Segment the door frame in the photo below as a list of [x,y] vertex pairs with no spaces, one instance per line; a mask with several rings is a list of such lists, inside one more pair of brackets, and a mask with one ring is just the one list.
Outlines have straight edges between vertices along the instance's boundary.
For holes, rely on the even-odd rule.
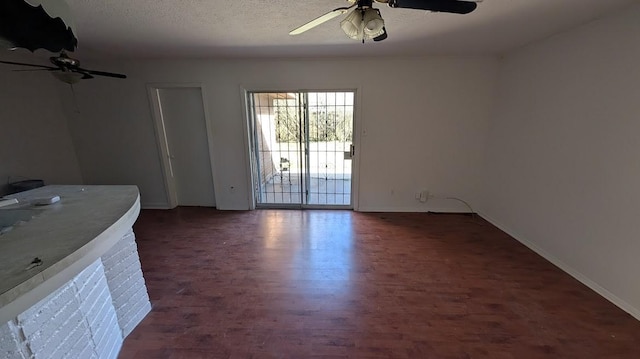
[[[352,159],[351,190],[352,210],[359,211],[359,177],[361,158],[361,139],[360,128],[362,128],[361,109],[361,86],[357,86],[336,88],[286,89],[275,90],[268,88],[241,86],[242,112],[244,119],[243,124],[245,148],[245,166],[247,173],[248,198],[249,210],[256,210],[256,200],[253,188],[255,181],[253,168],[254,156],[251,146],[251,140],[252,138],[250,120],[250,111],[248,98],[250,93],[260,92],[277,93],[343,92],[354,92],[353,142],[355,153]],[[303,205],[299,208],[306,209],[344,209],[346,206],[316,205]],[[282,208],[293,208],[287,205]],[[278,205],[274,205],[273,208],[278,208]]]
[[160,95],[160,90],[166,89],[187,88],[196,88],[200,89],[202,98],[203,110],[207,141],[209,158],[211,170],[212,185],[217,205],[218,195],[216,190],[216,186],[213,144],[214,144],[212,127],[210,120],[209,112],[206,100],[207,99],[205,87],[202,83],[147,83],[146,85],[154,128],[159,158],[162,170],[163,183],[167,200],[167,208],[171,209],[177,207],[178,203],[176,184],[174,178],[171,174],[171,170],[170,155],[168,151],[168,140],[161,108]]

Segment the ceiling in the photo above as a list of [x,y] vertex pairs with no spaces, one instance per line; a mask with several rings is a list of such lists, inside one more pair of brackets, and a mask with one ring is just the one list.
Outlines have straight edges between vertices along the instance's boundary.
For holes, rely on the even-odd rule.
[[301,1],[297,0],[234,0],[230,1],[210,0],[67,0],[75,20],[79,43],[78,52],[84,56],[95,54],[110,54],[117,57],[292,57],[433,54],[499,54],[606,15],[638,1],[632,0],[485,0],[478,4],[478,9],[467,15],[448,14],[406,9],[392,9],[383,4],[374,4],[382,13],[389,36],[386,41],[361,43],[347,38],[339,26],[340,18],[334,19],[300,35],[290,37],[289,31],[335,8],[350,5],[346,0]]

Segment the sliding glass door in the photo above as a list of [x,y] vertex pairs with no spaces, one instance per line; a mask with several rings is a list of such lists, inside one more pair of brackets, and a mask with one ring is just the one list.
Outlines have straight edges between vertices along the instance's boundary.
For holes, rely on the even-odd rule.
[[354,91],[319,91],[317,92],[249,92],[248,99],[254,194],[256,201],[256,207],[352,207],[352,177],[354,102]]

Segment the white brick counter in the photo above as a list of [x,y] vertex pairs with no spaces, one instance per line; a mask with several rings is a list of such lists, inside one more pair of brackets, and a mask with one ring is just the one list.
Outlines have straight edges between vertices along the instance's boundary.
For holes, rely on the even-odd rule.
[[130,231],[122,240],[102,257],[105,270],[106,279],[110,290],[112,301],[116,311],[118,323],[124,337],[126,337],[149,312],[151,308],[140,264],[133,231]]
[[[93,239],[87,239],[86,243],[61,240],[57,243],[50,235],[46,237],[50,245],[75,249],[58,262],[49,264],[26,281],[0,294],[4,302],[0,310],[0,359],[30,358],[116,358],[124,339],[151,309],[140,265],[135,238],[131,227],[139,212],[139,198],[136,187],[120,186],[111,189],[106,186],[85,186],[83,191],[76,191],[76,186],[50,186],[49,191],[72,194],[66,197],[71,210],[81,210],[82,205],[74,204],[74,192],[84,200],[102,200],[108,196],[113,201],[121,200],[131,206],[110,225],[105,225],[104,221],[112,221],[115,211],[106,211],[107,215],[98,220],[89,220],[85,218],[95,216],[94,211],[85,211],[85,217],[77,213],[71,213],[81,218],[67,219],[81,226],[103,227],[101,232]],[[24,237],[25,231],[15,231],[12,237],[0,238],[0,250],[13,247],[12,240],[30,242]],[[5,263],[0,263],[3,273],[16,272]],[[34,225],[46,226],[46,212],[42,220]],[[43,252],[43,248],[36,247],[28,250]],[[49,220],[61,220],[62,217],[50,216]],[[119,192],[109,194],[110,189]],[[95,228],[86,232],[95,233]],[[57,211],[61,212],[66,209],[62,207]],[[43,260],[50,258],[44,255]],[[73,236],[71,232],[64,233]]]

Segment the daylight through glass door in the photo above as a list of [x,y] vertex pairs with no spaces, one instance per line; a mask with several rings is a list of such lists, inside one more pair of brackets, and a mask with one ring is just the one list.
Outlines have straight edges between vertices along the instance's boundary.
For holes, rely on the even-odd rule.
[[300,207],[311,206],[351,207],[354,103],[354,92],[250,92],[248,98],[249,106],[252,155],[252,163],[256,203],[257,207]]

